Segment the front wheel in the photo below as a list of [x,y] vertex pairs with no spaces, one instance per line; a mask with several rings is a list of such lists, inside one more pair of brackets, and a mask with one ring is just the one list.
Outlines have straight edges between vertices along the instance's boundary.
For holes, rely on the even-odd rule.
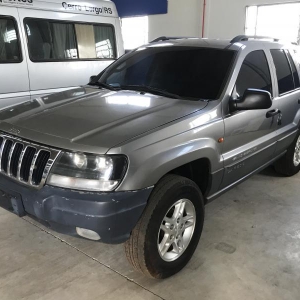
[[186,178],[175,175],[167,175],[159,182],[152,193],[147,206],[141,218],[132,233],[130,238],[125,244],[125,250],[127,258],[134,268],[149,277],[162,279],[169,277],[180,271],[188,262],[192,256],[198,244],[202,231],[204,220],[204,204],[203,197],[197,185],[192,181]]
[[291,144],[287,150],[286,154],[275,163],[275,171],[285,176],[292,176],[297,174],[300,170],[300,131],[298,131],[298,133],[295,139],[292,144]]

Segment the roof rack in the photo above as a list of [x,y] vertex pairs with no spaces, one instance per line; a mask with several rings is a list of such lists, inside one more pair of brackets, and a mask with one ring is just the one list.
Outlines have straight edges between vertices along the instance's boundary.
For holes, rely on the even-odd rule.
[[161,36],[163,37],[159,37],[150,42],[151,43],[159,42],[160,41],[174,40],[183,39],[187,39],[192,37],[171,37]]
[[275,42],[279,42],[279,39],[270,37],[262,36],[250,36],[244,35],[241,35],[237,36],[233,39],[231,41],[232,44],[238,42],[244,41],[248,41],[250,39],[266,39],[273,40]]

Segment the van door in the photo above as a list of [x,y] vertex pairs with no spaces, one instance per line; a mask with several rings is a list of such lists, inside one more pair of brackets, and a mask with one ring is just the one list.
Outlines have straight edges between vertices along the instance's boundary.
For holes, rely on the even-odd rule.
[[53,93],[65,89],[82,85],[86,85],[89,81],[90,76],[98,74],[116,59],[118,55],[115,31],[115,18],[80,14],[62,13],[51,11],[35,10],[19,8],[20,21],[22,24],[22,34],[27,43],[26,48],[26,52],[28,56],[28,66],[30,81],[31,95],[37,97],[49,93]]
[[26,58],[24,54],[24,44],[19,33],[20,32],[17,8],[1,6],[0,17],[0,68],[1,72],[0,85],[0,109],[13,105],[16,103],[23,102],[30,99],[28,71]]
[[[225,136],[223,149],[223,153],[225,172],[222,184],[221,189],[231,185],[240,180],[244,177],[250,174],[274,158],[276,143],[277,139],[276,135],[277,123],[275,117],[267,118],[267,112],[275,109],[274,103],[271,108],[267,109],[259,110],[237,111],[225,117],[224,121],[225,129]],[[272,79],[267,58],[264,50],[257,50],[250,53],[245,57],[240,70],[233,93],[232,97],[238,99],[242,97],[245,91],[249,88],[265,90],[273,94],[272,83]]]

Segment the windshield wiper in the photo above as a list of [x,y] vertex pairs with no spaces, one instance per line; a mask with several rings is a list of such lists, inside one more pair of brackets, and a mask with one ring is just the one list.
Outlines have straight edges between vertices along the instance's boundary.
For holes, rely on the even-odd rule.
[[157,95],[163,96],[176,99],[183,99],[182,97],[176,94],[171,93],[164,90],[158,89],[153,87],[141,85],[122,85],[121,84],[120,89],[125,90],[130,90],[137,91],[141,92],[150,93]]
[[117,91],[121,89],[120,88],[116,88],[108,84],[102,82],[96,81],[98,82],[94,82],[93,85],[99,86],[99,87],[108,89],[113,91]]

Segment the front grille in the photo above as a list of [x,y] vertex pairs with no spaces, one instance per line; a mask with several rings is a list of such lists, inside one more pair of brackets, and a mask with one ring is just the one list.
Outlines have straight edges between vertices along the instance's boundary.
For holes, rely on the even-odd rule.
[[53,149],[27,141],[20,139],[20,138],[0,133],[0,173],[1,173],[13,179],[36,188],[40,188],[44,185],[52,166],[60,152],[59,150]]

